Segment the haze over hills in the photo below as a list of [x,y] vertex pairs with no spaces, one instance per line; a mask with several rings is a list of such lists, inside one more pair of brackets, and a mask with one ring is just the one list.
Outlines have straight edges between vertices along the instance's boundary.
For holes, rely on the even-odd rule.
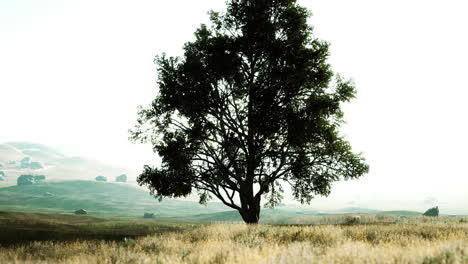
[[[130,169],[110,165],[94,160],[89,159],[82,157],[70,157],[50,147],[41,144],[26,142],[7,142],[0,144],[0,169],[6,174],[5,181],[0,181],[0,186],[3,186],[16,184],[16,178],[23,174],[35,174],[46,175],[48,180],[71,180],[75,179],[88,180],[94,180],[95,176],[102,175],[108,177],[112,182],[116,176],[123,174],[127,174],[130,182],[134,182],[137,174],[137,172]],[[21,161],[29,158],[29,163],[35,162],[40,164],[40,168],[28,166],[24,166]]]
[[[212,201],[206,206],[201,205],[194,201],[167,199],[159,202],[151,196],[145,188],[137,188],[134,177],[139,173],[126,169],[119,168],[96,161],[80,157],[70,157],[50,147],[36,143],[22,142],[7,142],[0,145],[0,170],[6,174],[5,180],[0,182],[0,210],[39,212],[69,213],[82,208],[87,210],[93,215],[132,216],[142,216],[144,212],[156,213],[157,217],[169,220],[198,221],[241,221],[238,213],[218,202]],[[263,222],[288,223],[297,223],[311,216],[331,214],[354,213],[378,213],[382,211],[360,208],[348,208],[337,210],[319,210],[315,208],[283,204],[274,209],[262,209],[262,216]],[[47,175],[46,182],[38,185],[16,186],[16,178],[23,174]],[[126,174],[130,177],[128,183],[115,183],[115,177],[122,174]],[[110,181],[106,183],[94,181],[97,175],[107,176]],[[30,167],[33,162],[39,163],[40,168]]]
[[[119,183],[84,181],[61,181],[31,185],[13,186],[0,188],[0,211],[16,211],[50,213],[71,213],[78,209],[86,209],[91,215],[102,216],[142,217],[145,212],[155,213],[159,220],[176,221],[194,221],[201,222],[224,221],[241,221],[239,213],[218,202],[210,202],[207,206],[191,201],[185,201],[169,199],[163,199],[160,203],[146,191],[129,184]],[[282,205],[274,209],[262,209],[261,216],[261,221],[265,223],[306,223],[316,216],[352,213],[386,214],[397,215],[420,215],[420,212],[389,212],[359,208],[349,208],[331,211],[320,211],[300,208],[289,205]]]
[[[141,187],[137,188],[135,180],[139,172],[128,169],[81,157],[70,157],[53,148],[41,144],[26,142],[8,142],[0,144],[0,170],[5,176],[0,175],[0,210],[29,210],[38,211],[69,212],[76,207],[91,209],[96,207],[96,213],[107,214],[122,214],[141,215],[146,209],[167,216],[177,216],[179,212],[192,215],[198,214],[194,219],[210,221],[214,219],[227,219],[234,220],[239,219],[238,213],[213,200],[207,207],[198,205],[196,197],[189,197],[183,201],[165,199],[162,204],[150,197],[146,188]],[[288,205],[282,205],[273,210],[262,210],[262,218],[291,219],[303,215],[337,214],[348,213],[378,213],[384,210],[394,210],[396,214],[413,214],[411,210],[421,211],[440,203],[435,199],[425,199],[422,205],[391,205],[392,203],[375,202],[371,204],[336,202],[319,197],[313,201],[312,206],[293,204],[288,200],[283,201]],[[43,186],[26,187],[36,191],[32,193],[22,192],[27,190],[22,186],[16,187],[18,177],[24,174],[45,175],[47,184]],[[95,185],[95,177],[99,175],[107,176],[109,182],[115,182],[115,177],[123,174],[128,174],[127,184]],[[62,204],[56,202],[57,196],[50,198],[43,197],[45,192],[57,193],[66,191],[67,195],[62,197]],[[443,205],[442,212],[453,214],[467,214],[462,210],[445,211],[448,205]],[[86,191],[89,195],[83,199],[81,191]],[[90,181],[86,183],[80,183],[75,180]],[[64,207],[65,204],[76,205],[71,207]],[[72,181],[72,183],[61,183],[61,181]],[[23,201],[37,201],[34,203],[26,203]],[[47,190],[41,188],[52,188]],[[410,210],[406,212],[400,210]],[[1,187],[10,187],[6,189]]]

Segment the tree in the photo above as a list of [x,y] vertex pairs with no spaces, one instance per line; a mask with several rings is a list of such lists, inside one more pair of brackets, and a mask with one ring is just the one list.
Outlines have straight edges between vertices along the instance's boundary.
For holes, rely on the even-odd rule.
[[157,56],[155,62],[158,67],[158,83],[159,93],[148,108],[140,108],[136,127],[130,131],[132,141],[150,142],[163,161],[160,167],[146,166],[137,180],[140,185],[147,185],[155,198],[186,196],[196,191],[202,204],[215,197],[231,208],[238,210],[244,221],[248,223],[258,223],[262,197],[266,201],[265,206],[274,207],[281,202],[284,182],[290,184],[295,199],[303,203],[309,203],[315,195],[329,195],[331,188],[331,183],[340,179],[355,179],[369,171],[362,155],[353,153],[349,143],[340,135],[338,130],[343,121],[342,103],[355,97],[355,89],[353,83],[334,74],[327,60],[329,54],[328,43],[314,38],[311,27],[306,23],[310,13],[293,0],[232,0],[227,2],[227,11],[223,13],[210,12],[211,26],[203,25],[195,32],[195,41],[184,44],[184,57]]
[[439,210],[438,206],[431,208],[426,211],[423,215],[426,216],[435,216],[435,217],[439,216]]
[[37,183],[41,183],[45,182],[46,178],[46,176],[44,175],[37,175],[35,176],[34,177],[34,182]]
[[98,176],[94,179],[97,181],[101,181],[106,182],[107,181],[107,177],[103,176]]
[[34,183],[34,176],[32,175],[21,175],[21,176],[17,178],[17,185],[33,185]]
[[17,178],[17,185],[28,185],[39,184],[45,182],[46,178],[46,176],[44,175],[21,175],[21,176]]
[[125,174],[123,174],[117,177],[116,178],[116,182],[125,182],[123,183],[127,182],[127,175]]

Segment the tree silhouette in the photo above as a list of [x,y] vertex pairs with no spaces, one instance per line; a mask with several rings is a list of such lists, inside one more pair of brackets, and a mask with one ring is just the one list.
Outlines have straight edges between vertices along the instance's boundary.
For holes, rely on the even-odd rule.
[[438,206],[428,209],[425,213],[422,214],[425,216],[439,216],[439,210]]
[[343,116],[340,106],[342,102],[347,102],[355,96],[355,89],[352,83],[333,73],[327,59],[329,55],[328,43],[313,37],[312,28],[306,23],[310,13],[293,0],[232,0],[227,2],[227,11],[223,13],[210,12],[211,26],[202,25],[195,33],[196,40],[185,44],[183,58],[159,56],[154,60],[158,67],[158,83],[159,93],[148,108],[140,108],[137,124],[130,132],[133,141],[150,142],[163,161],[161,167],[146,167],[138,179],[138,184],[147,186],[156,198],[186,196],[196,191],[202,204],[215,197],[231,208],[238,210],[244,221],[248,223],[258,223],[262,196],[266,201],[265,206],[273,207],[279,204],[283,196],[282,182],[290,184],[294,198],[302,203],[309,203],[315,195],[329,195],[332,182],[342,179],[354,179],[368,172],[368,166],[361,155],[353,153],[349,144],[338,132]]

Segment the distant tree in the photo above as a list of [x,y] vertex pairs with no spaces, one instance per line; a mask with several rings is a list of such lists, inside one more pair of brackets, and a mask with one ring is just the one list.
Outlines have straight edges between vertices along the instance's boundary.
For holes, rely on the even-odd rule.
[[30,185],[34,184],[34,176],[32,175],[21,175],[21,176],[17,178],[17,185]]
[[46,176],[42,175],[37,175],[35,176],[34,177],[34,182],[36,183],[40,183],[45,181],[46,180]]
[[105,181],[103,182],[107,181],[107,177],[103,176],[98,176],[94,179],[97,181]]
[[116,178],[116,182],[127,182],[127,175],[125,174],[123,174],[117,177]]
[[2,171],[0,171],[0,181],[4,181],[6,176],[4,172]]
[[435,216],[435,217],[439,216],[439,210],[438,206],[431,208],[426,211],[423,215],[426,216]]
[[137,180],[139,184],[148,186],[152,194],[157,198],[186,196],[197,190],[201,203],[205,203],[214,196],[231,208],[238,210],[244,221],[248,223],[258,223],[262,196],[266,202],[265,206],[273,207],[279,204],[283,196],[282,182],[291,185],[294,198],[302,203],[309,203],[315,195],[328,195],[331,190],[331,184],[341,179],[355,179],[368,172],[368,166],[361,155],[353,153],[350,144],[338,133],[343,120],[342,104],[349,101],[356,95],[352,82],[335,75],[327,61],[329,55],[328,44],[314,37],[311,26],[306,23],[310,13],[293,0],[232,0],[227,2],[227,11],[223,14],[211,12],[212,27],[202,25],[195,33],[196,41],[184,44],[184,58],[160,56],[155,59],[158,69],[158,94],[149,107],[140,109],[136,128],[130,132],[133,141],[150,142],[163,161],[160,168],[146,166]]
[[86,215],[89,213],[84,209],[78,209],[80,210],[76,210],[74,213],[77,215]]
[[153,213],[144,213],[144,218],[154,218],[155,216],[155,214]]
[[46,176],[42,175],[21,175],[17,180],[17,185],[31,185],[44,182],[46,180]]

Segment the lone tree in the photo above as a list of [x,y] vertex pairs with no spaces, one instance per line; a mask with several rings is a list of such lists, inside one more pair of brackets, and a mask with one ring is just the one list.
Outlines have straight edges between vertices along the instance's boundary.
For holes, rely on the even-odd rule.
[[435,216],[435,217],[439,216],[439,210],[438,206],[428,209],[425,213],[422,214],[425,216]]
[[101,181],[106,182],[107,181],[107,177],[103,176],[98,176],[94,179],[97,181]]
[[125,174],[123,174],[117,177],[116,178],[116,182],[127,182],[127,175]]
[[184,44],[184,57],[157,56],[155,62],[158,67],[158,93],[150,106],[139,110],[137,125],[130,132],[132,141],[150,142],[163,161],[160,167],[145,167],[138,179],[138,184],[148,186],[155,198],[186,196],[196,191],[202,204],[215,197],[231,208],[238,210],[244,221],[248,223],[258,223],[262,196],[267,207],[277,206],[283,197],[282,183],[290,183],[295,200],[308,204],[315,195],[328,195],[333,181],[358,178],[368,171],[368,166],[361,155],[353,153],[349,144],[338,132],[343,116],[340,106],[355,96],[355,89],[352,83],[333,73],[327,61],[329,54],[328,43],[315,38],[307,21],[310,13],[293,0],[232,0],[227,2],[227,11],[223,13],[210,12],[211,26],[203,25],[195,32],[195,41]]
[[17,178],[17,185],[33,185],[35,183],[33,175],[22,175]]

